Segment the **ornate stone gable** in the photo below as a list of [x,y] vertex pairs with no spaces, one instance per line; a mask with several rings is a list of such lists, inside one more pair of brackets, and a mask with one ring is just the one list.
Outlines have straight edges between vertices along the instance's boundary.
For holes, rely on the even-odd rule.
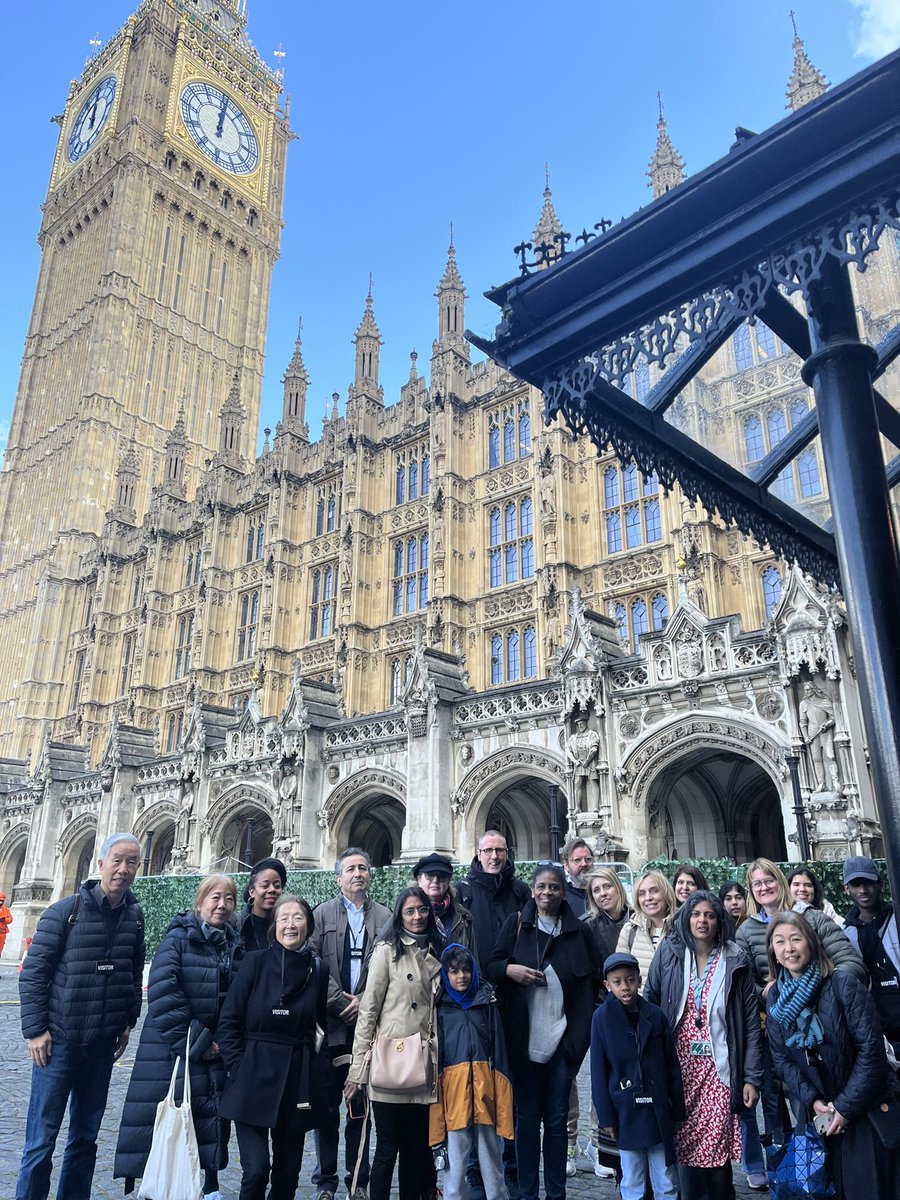
[[794,567],[789,575],[779,603],[772,616],[770,627],[777,646],[784,684],[798,676],[804,666],[812,674],[822,671],[831,680],[838,679],[841,672],[838,630],[846,626],[845,614],[838,596],[816,588],[807,577]]

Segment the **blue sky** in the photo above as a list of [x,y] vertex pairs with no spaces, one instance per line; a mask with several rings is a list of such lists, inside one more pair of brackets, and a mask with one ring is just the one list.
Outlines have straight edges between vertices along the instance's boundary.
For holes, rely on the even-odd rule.
[[[285,90],[291,97],[291,126],[299,135],[289,150],[282,251],[273,280],[261,425],[274,425],[281,409],[281,379],[302,314],[305,359],[311,379],[307,416],[316,439],[326,398],[338,390],[342,404],[353,373],[352,336],[362,314],[370,271],[374,277],[375,314],[382,332],[381,376],[387,404],[396,400],[414,348],[425,373],[436,326],[434,291],[445,264],[450,222],[454,225],[458,263],[469,292],[467,325],[490,333],[498,315],[481,293],[517,272],[512,247],[530,233],[540,212],[545,162],[549,162],[554,202],[564,225],[575,232],[603,217],[618,219],[650,201],[645,173],[656,139],[657,89],[662,93],[671,136],[692,174],[726,152],[738,124],[760,131],[785,115],[784,89],[792,66],[790,5],[812,61],[836,84],[900,42],[900,7],[895,0],[760,0],[755,5],[699,0],[676,11],[668,0],[645,0],[642,5],[583,0],[488,0],[433,4],[248,0],[249,35],[270,65],[278,45],[284,47]],[[58,132],[49,117],[63,110],[69,79],[80,74],[94,34],[109,40],[137,0],[96,0],[88,7],[52,0],[50,5],[9,5],[4,19],[8,51],[1,81],[8,181],[2,199],[5,252],[0,353],[0,433],[5,441],[38,267],[37,231]]]

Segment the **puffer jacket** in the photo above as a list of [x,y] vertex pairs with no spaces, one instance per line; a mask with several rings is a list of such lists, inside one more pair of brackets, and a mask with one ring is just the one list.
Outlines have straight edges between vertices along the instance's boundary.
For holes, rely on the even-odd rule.
[[[753,981],[751,964],[746,954],[732,941],[723,947],[724,969],[725,1040],[727,1049],[731,1112],[744,1113],[743,1086],[748,1083],[759,1089],[762,1082],[761,1036],[756,992]],[[688,950],[681,938],[674,934],[662,941],[651,963],[643,993],[644,999],[661,1008],[673,1033],[681,1019],[687,998],[686,989],[685,960]]]
[[141,1178],[150,1148],[157,1106],[167,1093],[176,1056],[182,1059],[175,1096],[180,1098],[183,1081],[183,1059],[188,1031],[191,1037],[190,1054],[192,1100],[191,1109],[198,1142],[201,1166],[206,1170],[221,1170],[227,1163],[228,1128],[218,1120],[218,1098],[224,1085],[225,1069],[221,1056],[205,1062],[203,1056],[212,1046],[221,1005],[244,950],[236,927],[228,926],[223,932],[225,941],[220,947],[205,938],[200,921],[193,912],[174,916],[151,964],[148,989],[148,1008],[125,1100],[116,1150],[114,1177]]
[[[440,963],[429,950],[422,951],[411,936],[401,934],[404,950],[395,962],[393,946],[385,941],[376,945],[369,960],[368,980],[361,998],[354,1036],[352,1060],[347,1080],[359,1084],[367,1083],[370,1099],[390,1103],[409,1103],[430,1104],[436,1102],[437,1058],[437,1039],[434,1021],[434,1006],[440,979]],[[379,1091],[367,1078],[366,1057],[377,1035],[398,1040],[419,1032],[424,1043],[430,1041],[431,1070],[429,1082],[422,1088],[400,1093]]]
[[[106,924],[101,906],[103,894],[98,884],[80,888],[76,896],[67,897],[51,905],[41,916],[19,978],[22,1032],[26,1040],[49,1031],[54,1036],[83,1046],[102,1039],[117,1038],[135,1024],[140,1014],[145,947],[143,913],[134,894],[127,891],[111,946],[107,940]],[[112,963],[112,970],[98,973],[97,964],[105,959]]]
[[831,1103],[851,1123],[890,1096],[891,1082],[880,1024],[871,995],[863,984],[846,973],[836,972],[823,981],[815,1002],[815,1010],[823,1029],[823,1041],[812,1057],[805,1050],[786,1046],[782,1025],[772,1016],[772,1007],[780,992],[777,980],[767,996],[767,1035],[777,1069],[789,1092],[811,1111],[814,1100],[820,1098]]
[[[866,983],[866,971],[861,957],[842,930],[822,912],[801,901],[793,905],[793,911],[801,913],[818,934],[828,955],[838,970],[849,973],[862,982]],[[747,953],[753,965],[756,985],[760,991],[768,981],[769,973],[766,951],[766,937],[768,925],[759,914],[750,914],[737,930],[736,941]]]
[[[656,951],[649,932],[650,924],[648,920],[643,914],[636,912],[622,924],[615,950],[619,952],[632,954],[638,961],[642,978],[642,994],[647,981],[651,963]],[[669,917],[665,920],[660,946],[671,931],[673,918]]]
[[439,1052],[439,1099],[430,1109],[430,1145],[438,1145],[445,1140],[447,1130],[460,1130],[476,1125],[492,1126],[500,1136],[511,1140],[513,1136],[513,1099],[503,1031],[494,991],[490,984],[482,983],[469,1008],[464,1008],[444,992],[439,997],[436,1008]]

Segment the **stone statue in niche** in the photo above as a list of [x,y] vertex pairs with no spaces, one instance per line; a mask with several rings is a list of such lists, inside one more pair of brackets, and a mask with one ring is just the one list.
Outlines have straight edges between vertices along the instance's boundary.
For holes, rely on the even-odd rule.
[[600,734],[589,726],[587,716],[581,713],[574,718],[574,731],[569,737],[566,743],[566,754],[572,776],[572,804],[575,809],[581,811],[599,811],[601,806],[599,771],[599,764],[601,744]]
[[801,734],[806,745],[810,775],[814,792],[840,792],[840,781],[834,747],[835,710],[833,701],[825,694],[817,690],[812,682],[808,681],[803,684],[803,696],[799,706],[799,723]]
[[545,516],[550,517],[556,514],[555,482],[549,463],[541,465],[540,486],[540,492],[542,511]]
[[276,796],[273,808],[273,845],[290,848],[293,837],[293,811],[294,801],[297,791],[297,778],[295,772],[283,764],[275,774]]
[[194,790],[188,786],[187,790],[183,795],[180,809],[176,823],[176,828],[174,840],[174,847],[185,848],[189,845],[190,831],[190,821],[192,816],[194,804]]

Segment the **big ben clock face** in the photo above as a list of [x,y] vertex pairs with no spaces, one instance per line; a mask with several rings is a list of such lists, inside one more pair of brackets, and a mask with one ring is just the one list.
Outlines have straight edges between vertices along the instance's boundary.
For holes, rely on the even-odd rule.
[[206,82],[192,82],[185,86],[180,97],[180,111],[188,133],[203,153],[219,167],[235,175],[249,175],[256,169],[259,159],[258,141],[250,121],[234,100],[220,89]]
[[109,75],[95,86],[80,110],[73,124],[67,147],[67,157],[69,162],[73,164],[79,161],[93,146],[110,114],[115,96],[117,81],[115,75]]

